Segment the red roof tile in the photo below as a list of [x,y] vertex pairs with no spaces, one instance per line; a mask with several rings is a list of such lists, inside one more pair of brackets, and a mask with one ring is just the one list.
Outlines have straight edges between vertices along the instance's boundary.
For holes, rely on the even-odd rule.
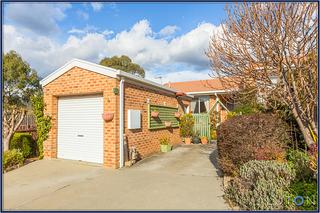
[[235,89],[236,87],[234,83],[227,78],[212,78],[214,79],[200,80],[195,81],[177,82],[170,82],[165,84],[165,86],[176,89],[180,91],[187,92],[200,92],[205,91],[224,90],[228,90]]

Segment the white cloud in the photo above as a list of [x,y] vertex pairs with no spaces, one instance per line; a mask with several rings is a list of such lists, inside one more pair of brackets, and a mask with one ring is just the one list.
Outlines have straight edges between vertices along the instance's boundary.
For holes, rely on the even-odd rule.
[[165,36],[163,37],[169,36],[175,33],[179,28],[177,26],[173,25],[168,25],[166,26],[160,30],[159,35],[161,36]]
[[4,14],[6,19],[12,21],[15,25],[28,30],[32,32],[44,35],[55,33],[59,31],[59,27],[57,22],[62,20],[66,17],[65,10],[71,8],[71,4],[64,3],[8,3]]
[[78,16],[84,20],[88,20],[89,18],[89,14],[83,11],[79,10],[76,12]]
[[[166,81],[189,80],[200,78],[201,79],[208,77],[209,63],[204,51],[208,48],[210,36],[214,32],[218,32],[220,28],[210,23],[201,23],[191,31],[185,34],[170,40],[158,38],[156,33],[152,30],[147,20],[141,20],[135,24],[132,28],[115,34],[110,38],[107,36],[114,33],[110,30],[100,31],[92,26],[82,29],[73,28],[69,32],[71,34],[65,42],[59,43],[45,36],[40,36],[28,37],[17,27],[10,25],[4,25],[4,51],[7,52],[12,49],[20,53],[25,60],[43,76],[47,74],[65,63],[72,58],[78,58],[88,60],[96,63],[105,56],[122,55],[127,55],[132,58],[134,62],[139,64],[147,70],[147,77],[152,78],[152,73],[160,73],[163,78],[163,83]],[[175,67],[168,70],[162,68],[176,64],[183,64],[183,67]]]
[[107,47],[109,54],[119,55],[126,54],[133,58],[138,63],[148,67],[148,68],[159,64],[167,64],[179,62],[201,67],[202,68],[207,68],[209,63],[204,51],[208,48],[210,36],[215,32],[219,31],[220,28],[210,23],[201,23],[193,30],[185,34],[168,41],[165,39],[160,38],[156,39],[148,21],[146,20],[142,20],[134,25],[129,31],[124,31],[119,33],[108,42]]
[[111,30],[105,29],[107,30],[105,30],[101,33],[106,36],[109,36],[115,33]]
[[72,29],[67,32],[70,34],[79,34],[79,35],[81,34],[94,33],[98,31],[98,28],[94,26],[90,25],[85,25],[87,26],[82,29],[75,28],[73,27]]
[[87,32],[81,29],[73,28],[67,32],[70,34],[83,34]]
[[103,8],[103,4],[102,3],[94,2],[95,3],[91,3],[91,5],[94,11],[99,11]]
[[103,57],[104,49],[106,45],[106,41],[104,35],[95,33],[89,33],[82,37],[81,38],[71,35],[64,44],[60,44],[44,36],[39,36],[35,38],[30,38],[26,37],[16,28],[10,25],[4,25],[4,53],[13,50],[17,51],[30,65],[38,71],[40,76],[45,76],[65,63],[73,58],[79,58],[95,62],[99,62],[96,60]]

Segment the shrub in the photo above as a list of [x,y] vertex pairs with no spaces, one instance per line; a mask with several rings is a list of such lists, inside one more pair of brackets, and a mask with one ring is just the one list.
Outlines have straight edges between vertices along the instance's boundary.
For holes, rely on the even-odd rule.
[[211,138],[212,140],[216,140],[217,138],[217,131],[213,129],[210,130]]
[[295,208],[299,210],[316,210],[317,208],[318,199],[317,182],[315,181],[308,182],[304,181],[301,181],[291,184],[289,191],[290,191],[288,202],[289,200],[289,204],[293,204],[294,203],[294,199],[298,196],[302,196],[304,200],[303,204],[298,206],[296,205],[295,204]]
[[228,118],[230,118],[241,115],[245,115],[254,114],[260,111],[260,107],[258,106],[253,106],[252,104],[246,103],[248,104],[242,104],[238,106],[235,107],[233,111],[228,112],[227,117]]
[[310,181],[314,177],[314,173],[310,167],[310,159],[307,153],[302,151],[290,149],[287,152],[287,159],[289,164],[296,172],[296,181],[304,180],[305,181]]
[[318,162],[318,144],[311,144],[313,145],[309,146],[308,152],[309,158],[309,167],[313,172],[315,177],[316,176],[318,175],[318,164],[317,166]]
[[221,113],[217,111],[213,110],[212,111],[211,110],[209,114],[210,118],[210,123],[211,129],[216,129],[216,128],[221,121]]
[[289,145],[292,147],[300,148],[302,149],[306,147],[306,143],[305,143],[303,135],[296,120],[294,115],[293,115],[292,111],[288,106],[284,105],[281,103],[272,99],[273,98],[269,98],[266,102],[267,103],[265,111],[268,112],[273,112],[275,113],[291,127],[290,129],[292,137],[292,143]]
[[4,152],[3,157],[3,169],[6,170],[9,168],[16,166],[20,166],[23,165],[24,159],[22,152],[16,149],[11,149],[13,150],[8,150]]
[[234,117],[238,115],[236,112],[232,111],[231,111],[227,113],[227,117],[228,119]]
[[283,148],[284,147],[279,146],[276,144],[272,142],[273,143],[268,143],[256,148],[255,155],[255,159],[258,160],[275,160],[280,162],[284,162],[285,160],[285,152]]
[[9,144],[9,149],[17,149],[21,151],[23,155],[24,158],[27,158],[36,154],[36,144],[31,135],[32,134],[26,133],[15,133]]
[[288,132],[287,134],[288,126],[279,118],[272,114],[265,114],[257,113],[259,114],[237,116],[227,120],[218,128],[217,141],[219,157],[219,164],[224,173],[228,175],[236,175],[239,171],[240,166],[248,161],[257,159],[262,160],[275,160],[284,161],[286,146],[290,138]]
[[160,139],[160,145],[169,145],[170,141],[171,140],[167,137],[164,137]]
[[290,186],[290,182],[294,179],[294,171],[286,163],[282,163],[275,161],[260,161],[254,160],[248,162],[241,166],[240,171],[240,176],[232,181],[225,191],[226,193],[226,197],[243,209],[250,210],[279,210],[286,209],[287,190]]
[[180,133],[182,137],[192,137],[193,135],[194,118],[193,118],[192,114],[188,113],[189,114],[184,114],[180,119]]
[[43,94],[41,90],[39,93],[31,97],[33,111],[35,115],[36,126],[37,128],[37,143],[39,156],[39,160],[43,158],[43,145],[44,141],[48,138],[50,129],[51,129],[51,117],[47,115],[44,114],[45,106],[45,104],[43,98]]

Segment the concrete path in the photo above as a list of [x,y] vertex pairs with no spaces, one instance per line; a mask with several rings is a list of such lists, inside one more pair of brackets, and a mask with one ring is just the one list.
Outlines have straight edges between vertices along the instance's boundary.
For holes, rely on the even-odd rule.
[[99,165],[63,160],[45,160],[37,161],[15,170],[4,174],[4,209],[11,210],[85,210],[228,210],[227,205],[222,197],[222,181],[216,166],[217,153],[214,145],[186,145],[177,148],[168,153],[160,153],[143,160],[129,168],[115,170],[103,168]]

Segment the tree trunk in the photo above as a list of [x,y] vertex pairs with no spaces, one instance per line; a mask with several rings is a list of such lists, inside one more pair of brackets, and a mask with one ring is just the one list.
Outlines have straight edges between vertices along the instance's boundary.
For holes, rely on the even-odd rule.
[[9,143],[13,135],[14,134],[9,134],[8,136],[4,138],[3,145],[3,150],[5,151],[9,150]]
[[298,114],[296,109],[293,106],[293,114],[297,122],[302,133],[304,137],[304,139],[306,143],[308,146],[309,147],[313,145],[314,143],[314,141],[311,135],[307,125],[304,125],[303,121],[301,119]]
[[[316,140],[318,137],[318,129],[315,122],[313,120],[311,123],[311,130],[314,134],[316,136]],[[316,141],[315,141],[316,143],[318,142]]]
[[[11,139],[18,128],[22,122],[26,114],[26,111],[24,110],[21,112],[17,112],[15,111],[11,112],[11,117],[10,121],[7,121],[4,126],[3,143],[3,151],[5,151],[9,150],[9,144]],[[4,119],[2,120],[5,122]]]

